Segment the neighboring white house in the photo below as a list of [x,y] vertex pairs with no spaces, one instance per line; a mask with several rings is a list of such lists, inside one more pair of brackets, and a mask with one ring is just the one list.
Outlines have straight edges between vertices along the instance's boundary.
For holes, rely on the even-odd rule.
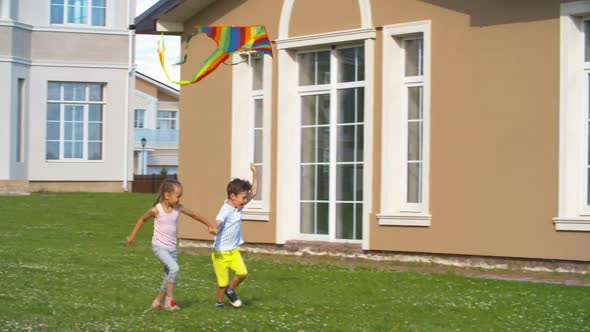
[[134,31],[128,29],[135,16],[135,0],[0,0],[0,106],[0,187],[9,187],[16,182],[31,190],[61,190],[116,191],[128,190],[132,175],[132,148],[129,143],[132,134],[131,107],[134,86],[133,75],[133,49]]
[[176,174],[178,167],[179,91],[140,72],[136,72],[135,86],[134,135],[134,174],[159,174],[165,172],[169,174]]

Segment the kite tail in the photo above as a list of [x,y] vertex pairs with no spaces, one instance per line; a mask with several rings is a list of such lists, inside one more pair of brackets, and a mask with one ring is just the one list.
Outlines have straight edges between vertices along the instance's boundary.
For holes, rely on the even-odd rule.
[[216,49],[202,64],[198,71],[194,75],[189,83],[195,83],[199,81],[208,75],[218,67],[222,63],[229,57],[229,54],[220,49]]
[[168,80],[175,84],[181,85],[185,85],[191,83],[188,81],[184,80],[180,80],[176,81],[171,78],[166,68],[165,63],[164,57],[165,51],[166,50],[164,41],[163,36],[158,42],[158,52],[160,64],[164,72],[164,73]]

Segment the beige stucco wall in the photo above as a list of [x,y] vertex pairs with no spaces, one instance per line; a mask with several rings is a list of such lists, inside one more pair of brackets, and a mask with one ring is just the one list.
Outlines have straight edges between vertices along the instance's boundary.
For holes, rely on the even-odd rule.
[[317,34],[328,32],[353,29],[361,27],[361,23],[358,0],[295,0],[292,10],[289,25],[289,37],[301,36]]
[[[373,206],[365,208],[370,211],[369,248],[375,250],[578,260],[590,261],[590,233],[556,232],[552,220],[557,214],[559,148],[559,1],[503,1],[499,4],[450,1],[418,0],[371,0],[373,27],[424,20],[432,21],[430,188],[430,209],[432,220],[430,228],[379,226],[375,216],[380,210],[381,170],[381,126],[382,34],[378,29],[375,49],[374,114]],[[225,185],[229,179],[231,148],[231,127],[231,67],[223,66],[199,83],[181,88],[181,108],[189,110],[183,113],[182,129],[180,139],[180,179],[185,185],[184,202],[213,219],[225,195]],[[290,36],[294,36],[360,28],[359,1],[327,1],[295,0],[289,26]],[[282,1],[236,1],[218,2],[185,24],[185,38],[193,25],[233,25],[266,24],[272,39],[276,38]],[[276,177],[272,179],[271,221],[244,224],[245,238],[251,242],[273,242],[275,237]],[[204,36],[198,36],[191,41],[188,63],[182,67],[182,77],[191,76],[216,45]],[[277,58],[273,61],[272,150],[272,174],[276,173],[277,72]],[[200,225],[182,222],[180,237],[203,239],[211,239]]]
[[55,61],[64,62],[66,61],[79,62],[84,58],[84,62],[103,63],[122,65],[126,66],[128,61],[128,37],[124,34],[103,34],[55,32],[34,31],[32,35],[32,57],[36,60]]

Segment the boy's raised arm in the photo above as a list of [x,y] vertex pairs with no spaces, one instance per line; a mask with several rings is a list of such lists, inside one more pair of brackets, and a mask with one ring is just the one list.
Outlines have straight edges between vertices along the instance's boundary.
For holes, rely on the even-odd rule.
[[248,203],[257,193],[257,174],[256,169],[254,163],[250,163],[250,168],[252,172],[253,177],[252,180],[252,186],[250,192],[248,196]]

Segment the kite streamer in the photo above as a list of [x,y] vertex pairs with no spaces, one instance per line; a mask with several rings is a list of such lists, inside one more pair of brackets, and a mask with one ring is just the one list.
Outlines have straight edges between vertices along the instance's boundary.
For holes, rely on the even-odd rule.
[[[184,85],[196,83],[214,71],[218,66],[229,58],[234,53],[254,53],[266,54],[272,56],[272,50],[267,32],[263,25],[237,27],[229,26],[195,26],[196,31],[186,40],[185,47],[188,51],[188,45],[191,39],[195,34],[204,33],[210,38],[214,40],[217,45],[217,49],[204,61],[198,71],[194,74],[190,80],[172,80],[167,72],[164,60],[165,46],[163,38],[158,43],[158,53],[161,66],[167,78],[172,82],[179,85]],[[189,54],[185,51],[184,59],[179,64],[184,64]]]

